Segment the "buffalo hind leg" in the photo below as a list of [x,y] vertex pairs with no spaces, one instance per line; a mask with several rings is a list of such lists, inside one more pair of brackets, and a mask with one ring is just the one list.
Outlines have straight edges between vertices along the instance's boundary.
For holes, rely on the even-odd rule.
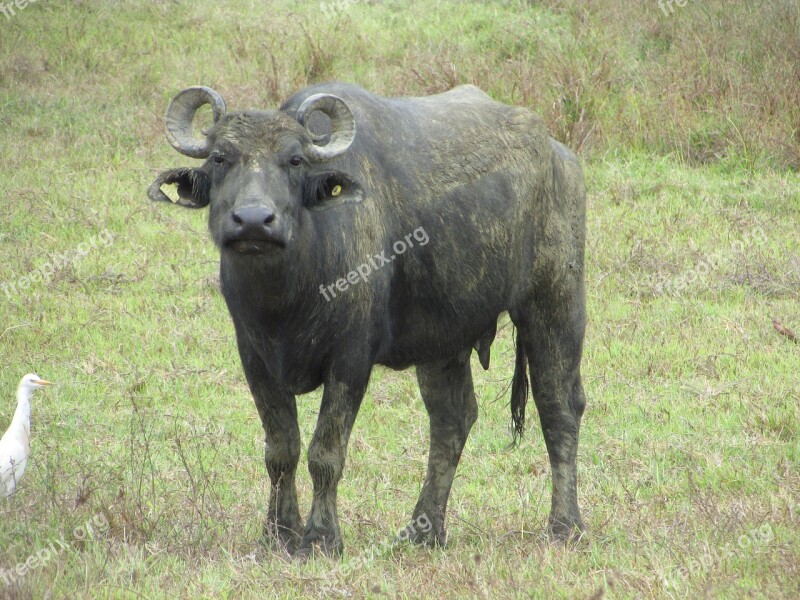
[[295,480],[296,469],[300,454],[300,433],[298,425],[295,398],[287,392],[281,392],[269,376],[261,359],[241,336],[237,336],[240,355],[247,380],[260,416],[265,434],[265,462],[271,483],[267,517],[263,530],[264,542],[272,549],[281,548],[292,554],[299,543],[303,525],[299,510]]
[[558,293],[540,290],[527,312],[512,314],[512,319],[520,330],[530,369],[531,385],[540,420],[552,470],[552,492],[549,531],[555,538],[564,540],[580,534],[584,529],[577,501],[577,455],[580,424],[585,405],[585,398],[580,375],[580,364],[585,326],[584,292],[582,282],[577,281],[571,286],[563,284]]
[[478,411],[473,385],[469,359],[471,350],[467,350],[449,359],[423,364],[415,367],[422,398],[429,415],[430,427],[430,444],[427,474],[413,514],[412,521],[400,535],[414,542],[435,546],[442,546],[446,543],[445,516],[449,495],[456,470],[471,427],[477,419]]

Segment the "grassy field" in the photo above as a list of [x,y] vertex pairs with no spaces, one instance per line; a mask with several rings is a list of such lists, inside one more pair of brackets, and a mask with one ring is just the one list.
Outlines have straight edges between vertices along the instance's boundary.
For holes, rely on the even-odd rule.
[[[60,384],[34,397],[32,457],[17,495],[0,503],[0,598],[478,597],[489,598],[797,598],[800,589],[800,346],[776,331],[773,319],[800,334],[800,6],[796,0],[674,3],[559,0],[490,2],[339,0],[326,2],[41,0],[0,17],[0,432],[11,419],[15,385],[30,370]],[[172,95],[190,84],[208,84],[224,94],[230,108],[271,107],[309,82],[347,79],[386,95],[431,93],[471,81],[503,101],[532,107],[545,118],[554,136],[581,152],[588,176],[588,326],[583,370],[588,401],[579,455],[579,498],[589,530],[583,541],[568,547],[549,544],[544,534],[551,492],[546,450],[531,407],[528,433],[519,448],[510,449],[509,389],[514,359],[510,325],[505,317],[488,373],[473,363],[481,413],[464,453],[449,505],[449,547],[437,551],[390,543],[410,514],[422,483],[427,455],[427,419],[412,373],[376,369],[353,434],[338,504],[347,553],[341,561],[318,559],[302,565],[258,546],[269,490],[260,423],[242,375],[230,320],[218,290],[217,255],[206,232],[206,212],[149,204],[144,192],[158,170],[191,162],[170,150],[160,119]],[[320,393],[298,399],[304,444],[311,438]],[[311,479],[302,465],[297,480],[303,512],[310,507]]]

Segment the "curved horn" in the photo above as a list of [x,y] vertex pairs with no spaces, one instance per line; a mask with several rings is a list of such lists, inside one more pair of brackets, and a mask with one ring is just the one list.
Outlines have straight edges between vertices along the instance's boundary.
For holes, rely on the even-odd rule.
[[210,152],[209,144],[207,139],[200,140],[194,137],[192,130],[192,125],[197,109],[206,104],[211,104],[213,111],[213,118],[215,123],[225,114],[226,108],[223,98],[213,89],[203,86],[195,86],[186,89],[179,93],[171,102],[165,115],[164,120],[167,131],[167,138],[171,145],[180,153],[195,158],[207,158]]
[[356,125],[354,115],[344,100],[334,95],[321,93],[309,96],[299,107],[296,118],[301,125],[305,126],[307,118],[315,111],[319,111],[330,117],[332,129],[330,141],[324,147],[311,142],[305,149],[306,153],[310,159],[317,162],[328,161],[344,153],[351,146],[356,134]]

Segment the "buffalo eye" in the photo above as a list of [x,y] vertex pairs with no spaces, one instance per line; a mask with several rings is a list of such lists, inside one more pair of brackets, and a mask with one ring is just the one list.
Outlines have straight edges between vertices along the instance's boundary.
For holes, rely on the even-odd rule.
[[303,158],[299,155],[295,155],[290,158],[289,162],[291,166],[295,167],[299,167],[303,162]]
[[225,158],[222,154],[217,154],[212,156],[212,159],[215,164],[220,165],[224,163],[225,162]]

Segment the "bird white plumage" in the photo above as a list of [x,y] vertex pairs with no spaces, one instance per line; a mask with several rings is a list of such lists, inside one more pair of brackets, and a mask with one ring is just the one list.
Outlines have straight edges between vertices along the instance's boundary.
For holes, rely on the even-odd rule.
[[13,493],[25,470],[26,464],[30,451],[30,399],[34,391],[52,383],[41,379],[38,375],[32,373],[24,376],[20,382],[17,391],[17,406],[11,424],[0,440],[0,497],[7,497]]

